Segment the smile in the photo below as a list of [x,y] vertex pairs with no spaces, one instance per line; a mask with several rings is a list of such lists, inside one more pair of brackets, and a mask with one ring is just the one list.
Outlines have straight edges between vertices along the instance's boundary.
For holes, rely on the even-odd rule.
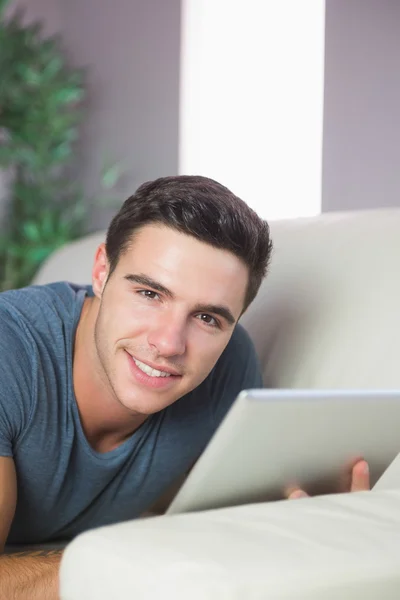
[[166,372],[160,371],[151,367],[140,361],[132,357],[137,367],[146,374],[151,377],[170,377],[171,375],[172,374]]

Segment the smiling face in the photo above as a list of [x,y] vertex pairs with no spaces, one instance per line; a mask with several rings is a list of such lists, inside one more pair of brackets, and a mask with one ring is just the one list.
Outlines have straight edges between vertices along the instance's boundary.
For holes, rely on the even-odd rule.
[[247,266],[230,252],[214,248],[191,237],[161,225],[147,225],[135,232],[132,244],[121,256],[115,269],[108,279],[109,267],[103,244],[98,250],[93,271],[93,289],[100,303],[95,329],[95,340],[100,367],[117,401],[131,411],[147,415],[163,409],[199,385],[211,371],[227,344],[243,308],[248,279]]

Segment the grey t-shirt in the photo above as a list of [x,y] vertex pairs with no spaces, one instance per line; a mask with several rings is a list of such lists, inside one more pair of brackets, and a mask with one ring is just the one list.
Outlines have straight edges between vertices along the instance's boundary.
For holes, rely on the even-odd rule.
[[148,509],[165,490],[189,469],[200,454],[240,390],[262,386],[259,366],[251,341],[242,327],[237,326],[228,345],[210,374],[200,386],[167,408],[152,416],[119,447],[107,453],[99,453],[89,445],[82,428],[73,389],[72,356],[74,337],[85,296],[92,293],[90,288],[61,282],[45,286],[35,286],[0,294],[0,456],[14,457],[18,483],[18,496],[15,516],[7,542],[11,544],[41,543],[56,540],[67,540],[90,528],[135,518]]

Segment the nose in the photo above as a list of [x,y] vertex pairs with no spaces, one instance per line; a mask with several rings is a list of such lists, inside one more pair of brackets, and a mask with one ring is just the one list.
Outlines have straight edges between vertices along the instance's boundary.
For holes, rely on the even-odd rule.
[[169,314],[165,314],[160,318],[155,321],[148,335],[148,342],[152,347],[156,349],[159,356],[170,358],[174,356],[182,356],[186,350],[186,320],[181,317]]

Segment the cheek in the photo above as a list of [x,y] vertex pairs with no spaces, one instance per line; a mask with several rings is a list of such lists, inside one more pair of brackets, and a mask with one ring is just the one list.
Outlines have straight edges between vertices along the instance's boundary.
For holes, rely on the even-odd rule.
[[148,307],[139,305],[134,303],[130,304],[122,301],[116,302],[106,304],[103,308],[103,317],[102,321],[103,327],[103,331],[107,332],[109,339],[114,341],[114,343],[121,339],[131,338],[145,332],[152,320],[152,315]]

